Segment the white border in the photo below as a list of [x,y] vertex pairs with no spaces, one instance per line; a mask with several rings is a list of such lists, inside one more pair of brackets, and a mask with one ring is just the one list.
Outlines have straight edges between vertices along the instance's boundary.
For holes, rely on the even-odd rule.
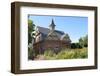
[[[86,10],[88,11],[81,10],[65,9],[46,8],[30,7],[21,7],[20,10],[20,48],[21,46],[20,51],[20,68],[21,70],[30,69],[36,69],[51,68],[67,67],[83,66],[87,66],[94,65],[94,11],[90,11]],[[76,59],[60,60],[49,60],[33,61],[28,61],[28,36],[28,27],[27,22],[28,24],[27,15],[29,14],[44,15],[51,15],[66,16],[79,16],[88,17],[88,45],[89,43],[88,50],[88,59]]]

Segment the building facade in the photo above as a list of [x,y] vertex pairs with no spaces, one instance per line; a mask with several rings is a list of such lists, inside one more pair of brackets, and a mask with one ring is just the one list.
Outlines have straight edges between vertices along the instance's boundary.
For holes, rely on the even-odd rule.
[[35,50],[36,54],[43,54],[47,49],[48,51],[48,49],[53,51],[54,53],[58,53],[61,49],[66,48],[70,48],[71,44],[71,41],[69,35],[65,33],[64,32],[59,30],[55,30],[55,26],[56,26],[52,18],[52,21],[50,25],[49,24],[49,28],[45,28],[43,27],[37,26],[36,30],[35,37],[33,45],[33,49]]

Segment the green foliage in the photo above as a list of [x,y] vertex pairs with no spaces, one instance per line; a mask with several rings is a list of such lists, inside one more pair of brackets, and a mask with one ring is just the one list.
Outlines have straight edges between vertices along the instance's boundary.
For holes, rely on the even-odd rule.
[[83,48],[84,46],[84,42],[83,38],[81,38],[79,39],[79,43]]
[[88,57],[88,53],[87,48],[84,48],[84,52],[82,49],[80,53],[80,58],[87,58]]
[[31,44],[31,47],[28,47],[28,60],[29,59],[33,60],[35,56],[35,52],[32,47],[33,46],[32,43],[32,39],[33,39],[31,35],[33,31],[34,33],[35,29],[35,24],[33,24],[33,21],[29,19],[28,22],[28,46]]
[[29,19],[28,22],[28,44],[32,42],[32,38],[31,35],[34,30],[35,32],[35,24],[33,24],[33,21]]
[[72,43],[71,46],[72,49],[81,48],[83,48],[81,47],[83,46],[78,43]]
[[33,31],[33,21],[32,20],[28,20],[28,31],[29,33]]
[[53,56],[53,54],[52,50],[46,50],[44,54],[46,56]]
[[74,49],[79,48],[80,49],[81,48],[88,47],[88,35],[84,36],[86,37],[82,37],[79,39],[79,43],[71,43],[71,48]]
[[35,54],[32,48],[30,48],[32,47],[28,48],[28,58],[29,60],[33,60],[34,58],[34,54]]
[[87,48],[84,48],[80,49],[65,49],[61,50],[58,54],[56,54],[51,50],[46,50],[44,54],[42,55],[46,58],[45,59],[49,60],[62,59],[73,59],[86,58],[88,57],[88,52]]
[[55,55],[57,55],[51,50],[49,49],[45,51],[44,54],[45,59],[50,60],[51,60],[55,59]]
[[70,51],[66,50],[67,51],[62,51],[58,54],[56,58],[59,59],[72,59],[83,58],[87,58],[87,50],[85,48],[84,50],[78,49],[71,49]]
[[87,47],[88,45],[88,36],[87,34],[84,38],[84,47]]
[[79,40],[79,44],[83,47],[88,47],[88,35],[84,36],[86,37],[81,37]]

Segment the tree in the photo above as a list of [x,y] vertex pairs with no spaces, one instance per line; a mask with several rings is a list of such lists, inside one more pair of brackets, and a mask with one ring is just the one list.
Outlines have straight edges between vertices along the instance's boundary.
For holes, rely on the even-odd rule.
[[84,42],[83,38],[80,38],[79,41],[80,46],[83,47],[84,47]]
[[88,36],[87,34],[84,38],[84,47],[87,47],[88,45]]
[[78,43],[72,43],[71,46],[72,49],[81,48],[83,47]]
[[79,44],[83,47],[87,47],[88,45],[88,35],[84,36],[86,37],[81,37],[79,40]]
[[32,43],[32,38],[31,34],[34,30],[35,32],[35,24],[33,24],[33,21],[29,19],[28,22],[28,44],[31,43]]
[[32,36],[32,32],[36,31],[35,30],[35,24],[33,24],[33,21],[29,19],[28,20],[28,59],[29,59],[33,60],[35,56],[35,52],[33,48],[32,41],[32,39],[34,39]]

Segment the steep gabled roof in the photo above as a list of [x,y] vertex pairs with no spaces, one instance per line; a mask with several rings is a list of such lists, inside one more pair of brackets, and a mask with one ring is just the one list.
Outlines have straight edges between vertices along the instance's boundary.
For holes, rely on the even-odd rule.
[[63,36],[62,34],[61,40],[66,40],[70,42],[71,42],[70,38],[68,34],[64,34]]
[[[44,37],[46,37],[50,31],[48,28],[37,26],[38,30],[41,32]],[[65,33],[63,31],[55,30],[54,32],[56,33],[60,40],[61,36]]]
[[60,39],[55,31],[53,32],[49,32],[49,33],[45,39],[48,40],[60,40]]

